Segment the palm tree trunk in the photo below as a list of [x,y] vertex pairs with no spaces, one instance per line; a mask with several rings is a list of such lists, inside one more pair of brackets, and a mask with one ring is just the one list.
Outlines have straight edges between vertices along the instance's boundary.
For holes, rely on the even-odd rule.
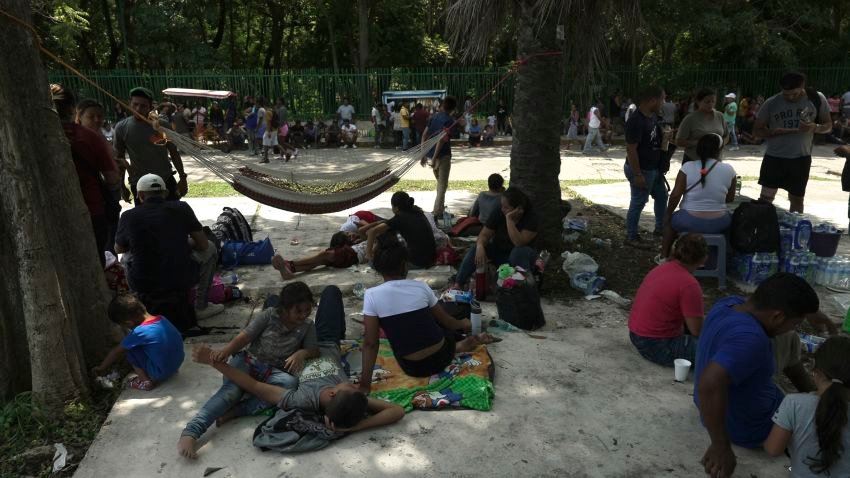
[[[562,60],[559,56],[547,57],[534,57],[519,68],[515,85],[514,101],[512,117],[513,135],[511,154],[511,187],[518,187],[528,194],[541,221],[537,245],[541,249],[555,250],[558,246],[560,221],[559,213],[561,194],[558,178],[560,171],[560,117],[563,88]],[[541,28],[531,0],[521,0],[517,28],[517,45],[520,58],[524,58],[539,52],[560,50],[553,21]]]

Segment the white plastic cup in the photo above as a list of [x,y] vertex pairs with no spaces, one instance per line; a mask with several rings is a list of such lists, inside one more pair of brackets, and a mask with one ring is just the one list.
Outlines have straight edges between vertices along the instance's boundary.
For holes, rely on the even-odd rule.
[[688,376],[690,368],[692,364],[689,360],[683,359],[674,359],[674,367],[675,381],[680,382],[685,382]]

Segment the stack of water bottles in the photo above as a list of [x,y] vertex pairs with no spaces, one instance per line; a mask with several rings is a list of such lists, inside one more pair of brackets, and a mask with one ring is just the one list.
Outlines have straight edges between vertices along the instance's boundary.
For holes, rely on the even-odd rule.
[[844,256],[836,256],[828,258],[818,258],[814,279],[816,284],[837,289],[850,290],[850,257]]
[[781,246],[779,271],[792,273],[814,284],[817,261],[817,256],[809,250],[810,243],[813,227],[811,221],[799,213],[786,213],[780,219],[780,232]]
[[778,271],[779,267],[779,258],[777,254],[772,252],[758,252],[747,254],[738,254],[733,257],[733,269],[740,280],[748,284],[757,285]]

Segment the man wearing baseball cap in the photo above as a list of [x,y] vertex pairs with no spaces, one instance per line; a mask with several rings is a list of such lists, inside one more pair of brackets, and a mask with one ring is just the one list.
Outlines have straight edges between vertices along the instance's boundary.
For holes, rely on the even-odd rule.
[[734,151],[739,149],[737,135],[735,127],[738,107],[736,103],[736,94],[731,92],[724,96],[724,108],[723,117],[730,135],[730,143],[729,150]]
[[[129,253],[128,268],[128,282],[132,290],[137,294],[151,314],[165,316],[184,334],[191,329],[197,327],[197,319],[206,318],[221,312],[225,306],[218,304],[207,304],[207,295],[216,267],[217,251],[214,245],[208,241],[191,207],[186,202],[166,200],[170,193],[165,180],[154,174],[146,174],[139,179],[136,185],[138,206],[125,212],[119,220],[115,249],[119,253]],[[195,308],[189,303],[189,291],[194,284],[198,284]]]
[[[114,145],[119,163],[126,164],[125,155],[129,155],[130,162],[127,168],[133,196],[137,196],[136,186],[141,177],[149,173],[157,175],[164,181],[169,193],[168,200],[175,200],[185,195],[188,190],[186,176],[180,154],[172,143],[164,141],[162,133],[154,129],[151,123],[138,117],[147,118],[153,108],[154,95],[148,88],[136,87],[130,91],[130,107],[138,115],[132,115],[115,125]],[[174,181],[172,166],[178,174],[180,181]],[[130,194],[125,193],[125,201]]]

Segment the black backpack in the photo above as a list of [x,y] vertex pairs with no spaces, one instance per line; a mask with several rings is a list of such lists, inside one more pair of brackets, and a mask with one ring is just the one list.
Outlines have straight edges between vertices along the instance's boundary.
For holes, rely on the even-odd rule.
[[739,253],[776,252],[780,251],[780,236],[778,216],[775,207],[769,203],[754,200],[754,201],[740,204],[733,213],[730,231],[730,239],[732,248]]
[[252,231],[250,225],[240,211],[236,208],[224,207],[222,212],[218,217],[215,224],[210,228],[212,232],[218,240],[217,244],[223,244],[227,242],[253,242]]

